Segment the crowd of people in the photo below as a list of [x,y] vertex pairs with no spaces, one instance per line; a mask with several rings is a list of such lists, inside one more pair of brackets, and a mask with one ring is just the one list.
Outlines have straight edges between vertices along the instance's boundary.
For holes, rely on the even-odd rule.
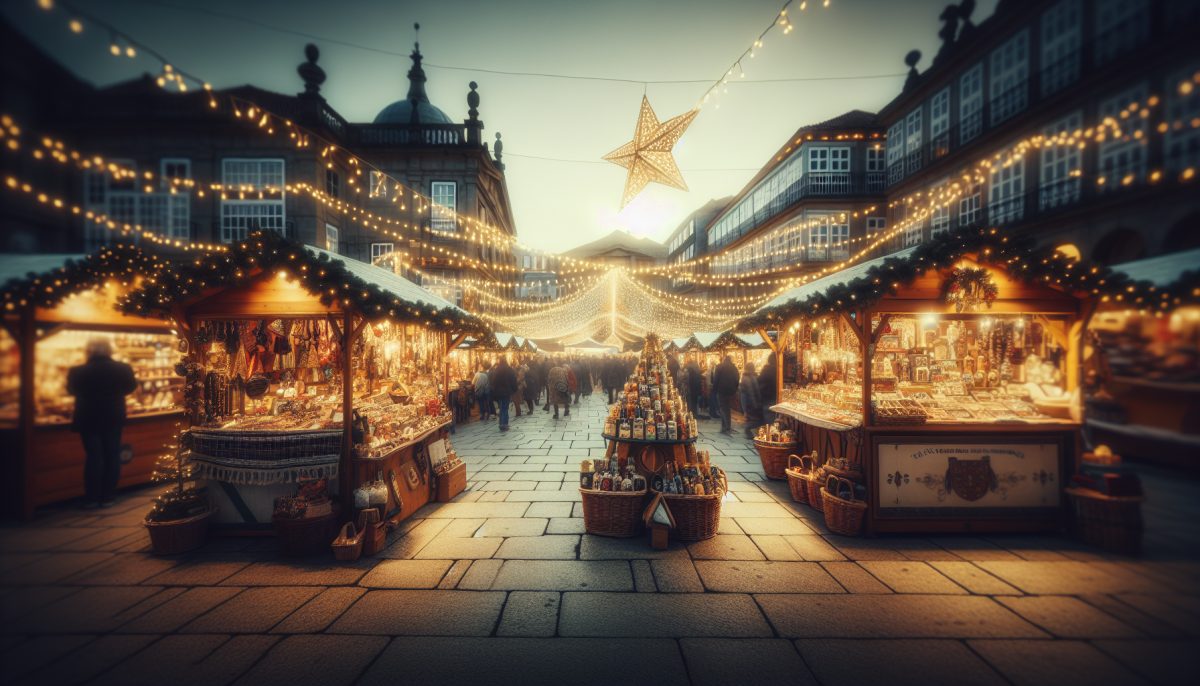
[[[452,396],[456,422],[468,421],[473,406],[477,406],[480,420],[497,420],[501,432],[510,428],[510,409],[515,408],[516,417],[532,413],[540,403],[544,412],[554,411],[554,418],[570,416],[571,409],[598,389],[607,395],[607,402],[611,405],[636,366],[636,357],[632,355],[578,356],[518,356],[510,363],[507,355],[500,355],[494,363],[482,362],[470,382],[464,380]],[[740,374],[730,354],[717,364],[707,365],[693,358],[681,363],[677,354],[668,357],[668,369],[680,393],[698,419],[720,418],[722,433],[732,434],[734,398],[738,399],[745,421],[745,435],[750,438],[759,425],[773,421],[769,407],[777,403],[775,357],[770,355],[760,371],[748,360]]]

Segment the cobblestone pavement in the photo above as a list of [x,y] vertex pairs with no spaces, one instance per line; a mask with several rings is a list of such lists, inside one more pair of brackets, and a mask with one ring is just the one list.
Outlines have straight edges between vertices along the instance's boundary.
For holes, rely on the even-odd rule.
[[584,535],[576,479],[580,458],[602,454],[600,398],[594,397],[557,422],[539,409],[502,435],[493,422],[463,426],[452,440],[469,468],[469,490],[450,503],[431,505],[406,522],[380,557],[342,564],[327,558],[297,561],[278,557],[270,539],[222,538],[183,558],[155,558],[140,523],[153,492],[136,490],[110,510],[85,512],[63,508],[42,513],[35,524],[0,528],[0,683],[194,684],[491,683],[679,683],[1098,684],[1178,683],[1200,672],[1200,580],[1197,483],[1147,472],[1147,555],[1139,560],[1107,555],[1058,537],[971,537],[850,539],[829,534],[811,510],[791,502],[783,483],[765,482],[750,443],[718,434],[710,421],[702,426],[702,442],[731,478],[719,536],[709,541],[652,552],[642,539],[616,540]]

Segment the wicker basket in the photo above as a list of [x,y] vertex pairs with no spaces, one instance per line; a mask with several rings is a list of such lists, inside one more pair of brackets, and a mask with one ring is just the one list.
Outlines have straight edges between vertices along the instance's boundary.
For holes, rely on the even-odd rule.
[[145,521],[144,523],[149,533],[154,552],[161,555],[174,555],[184,553],[200,547],[206,540],[209,522],[215,510],[210,510],[181,520],[161,521]]
[[789,489],[793,501],[806,504],[808,503],[807,481],[803,477],[803,461],[798,455],[789,455],[788,460],[788,466],[785,471],[787,478]]
[[273,517],[273,524],[281,552],[287,555],[301,556],[319,554],[327,550],[337,531],[337,511],[336,510],[319,517],[296,519]]
[[822,469],[810,455],[801,456],[802,464],[800,478],[804,483],[807,494],[806,503],[816,511],[823,511],[822,497],[823,477]]
[[1142,545],[1143,523],[1141,512],[1142,496],[1111,496],[1089,489],[1069,488],[1065,490],[1074,505],[1074,527],[1076,535],[1086,543],[1106,550],[1127,555],[1140,555]]
[[683,541],[697,541],[709,539],[716,535],[719,528],[721,505],[724,495],[728,490],[728,481],[724,471],[718,468],[722,484],[713,494],[699,495],[661,493],[675,519],[676,527],[673,532],[674,537]]
[[642,518],[647,490],[630,492],[622,491],[601,491],[579,488],[582,500],[585,531],[590,534],[613,537],[632,537],[641,532],[643,526]]
[[338,537],[333,540],[331,546],[335,559],[342,561],[355,561],[361,556],[364,537],[363,531],[356,531],[354,523],[346,522],[343,526]]
[[795,443],[774,443],[755,439],[754,444],[759,454],[763,469],[768,479],[777,480],[783,480],[788,463],[788,457],[794,453],[799,445]]
[[833,475],[829,475],[822,495],[826,526],[833,533],[848,536],[856,536],[860,534],[867,505],[866,501],[856,500],[854,494],[854,483],[846,479]]

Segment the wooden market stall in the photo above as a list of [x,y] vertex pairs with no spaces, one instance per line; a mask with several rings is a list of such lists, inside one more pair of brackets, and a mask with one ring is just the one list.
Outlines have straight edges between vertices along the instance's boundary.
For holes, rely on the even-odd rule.
[[986,232],[947,235],[900,254],[863,263],[787,291],[743,322],[743,326],[780,332],[773,346],[781,356],[780,375],[787,374],[775,410],[792,424],[805,452],[816,451],[825,477],[834,476],[854,485],[854,500],[866,502],[866,532],[1030,531],[1060,527],[1065,510],[1063,492],[1080,452],[1080,381],[1082,333],[1093,310],[1092,295],[1104,278],[1067,258]]
[[268,233],[257,233],[230,248],[181,267],[131,295],[127,310],[169,315],[188,346],[186,410],[191,423],[192,460],[218,511],[213,524],[237,531],[265,530],[283,519],[350,518],[370,505],[381,509],[384,524],[404,519],[435,497],[439,484],[435,468],[447,452],[450,417],[445,405],[444,356],[469,333],[486,333],[481,322],[456,306],[385,269],[348,259]]
[[1200,468],[1195,458],[1200,451],[1200,248],[1114,266],[1113,271],[1143,285],[1144,297],[1126,294],[1121,298],[1103,298],[1088,330],[1093,350],[1087,400],[1086,430],[1093,443],[1108,445],[1123,456],[1195,470]]
[[31,518],[36,507],[84,495],[85,454],[78,434],[71,427],[74,399],[66,392],[69,367],[84,363],[87,341],[98,337],[110,340],[116,359],[132,365],[139,388],[127,398],[127,419],[122,436],[122,465],[119,488],[149,482],[159,450],[171,438],[182,415],[177,406],[184,380],[174,372],[177,339],[162,320],[122,314],[113,306],[137,280],[155,273],[163,263],[133,246],[112,245],[88,255],[6,255],[0,258],[0,281],[3,285],[3,331],[0,335],[0,425],[8,448],[4,453],[5,471],[9,485],[6,501],[21,518]]

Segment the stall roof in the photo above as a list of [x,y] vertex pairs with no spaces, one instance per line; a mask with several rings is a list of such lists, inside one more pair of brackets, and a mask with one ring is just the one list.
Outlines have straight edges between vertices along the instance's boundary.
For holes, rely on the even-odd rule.
[[83,254],[19,254],[7,253],[0,255],[0,286],[6,285],[13,280],[24,279],[31,275],[40,275],[62,267],[70,260],[80,260],[87,256]]
[[373,284],[406,302],[415,303],[423,303],[435,306],[440,309],[450,308],[464,315],[471,315],[467,311],[414,283],[388,270],[374,265],[344,257],[329,251],[311,246],[305,246],[308,251],[318,256],[323,255],[331,260],[341,262],[350,274],[368,283]]
[[1112,267],[1114,271],[1125,274],[1129,279],[1136,281],[1147,281],[1160,288],[1170,286],[1179,280],[1185,273],[1200,270],[1200,248],[1120,264]]
[[706,350],[721,337],[723,332],[694,332],[691,337],[702,349]]
[[802,301],[811,296],[822,292],[834,286],[845,285],[857,279],[865,276],[872,267],[883,264],[887,259],[903,259],[912,254],[917,248],[913,247],[884,256],[856,264],[834,273],[792,288],[777,296],[756,310],[756,313],[785,304],[791,301]]

